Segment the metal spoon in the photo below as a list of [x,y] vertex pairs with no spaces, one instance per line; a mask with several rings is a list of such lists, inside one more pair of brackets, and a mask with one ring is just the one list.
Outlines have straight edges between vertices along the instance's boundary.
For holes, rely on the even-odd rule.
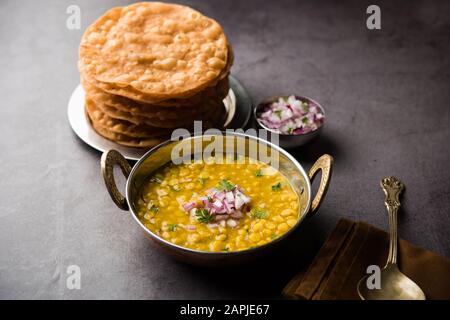
[[380,289],[369,289],[367,285],[367,280],[368,276],[363,277],[358,284],[358,293],[362,300],[425,300],[425,294],[418,285],[400,271],[397,266],[397,243],[398,239],[397,232],[397,212],[400,206],[399,196],[404,188],[403,183],[396,178],[391,176],[382,179],[380,184],[386,196],[385,201],[389,217],[390,241],[388,258],[385,267],[380,271],[381,284]]

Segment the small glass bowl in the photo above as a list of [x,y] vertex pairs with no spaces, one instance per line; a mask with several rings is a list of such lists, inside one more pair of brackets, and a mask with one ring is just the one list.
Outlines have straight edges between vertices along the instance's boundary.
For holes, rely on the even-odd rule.
[[287,98],[292,95],[278,95],[280,96],[275,96],[265,99],[257,105],[254,109],[254,115],[255,121],[258,127],[279,135],[279,143],[282,148],[293,148],[298,147],[307,143],[319,135],[325,123],[325,112],[323,108],[319,103],[314,100],[310,98],[296,95],[294,95],[296,99],[303,102],[307,102],[310,106],[313,105],[320,109],[324,117],[322,123],[316,130],[305,133],[299,134],[287,134],[278,132],[277,130],[271,129],[264,125],[260,120],[258,116],[262,109],[268,105],[279,100],[279,98]]

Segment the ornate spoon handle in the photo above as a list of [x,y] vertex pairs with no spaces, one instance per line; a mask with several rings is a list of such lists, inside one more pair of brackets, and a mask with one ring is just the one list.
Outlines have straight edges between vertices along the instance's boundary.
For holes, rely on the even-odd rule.
[[399,197],[404,188],[404,184],[399,180],[393,176],[389,176],[382,179],[380,184],[385,194],[385,204],[388,212],[389,218],[390,239],[388,259],[387,260],[387,265],[392,264],[396,264],[397,260],[397,244],[398,240],[397,229],[397,212],[400,206]]

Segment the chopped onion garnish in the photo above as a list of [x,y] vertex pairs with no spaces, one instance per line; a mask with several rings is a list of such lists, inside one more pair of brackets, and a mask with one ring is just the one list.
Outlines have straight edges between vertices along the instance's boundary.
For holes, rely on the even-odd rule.
[[262,111],[258,115],[259,120],[268,128],[283,134],[303,134],[314,131],[322,125],[324,120],[324,115],[320,108],[315,104],[299,100],[294,95],[290,95],[287,99],[280,97],[278,101],[266,105]]
[[[231,183],[223,179],[217,188],[208,189],[206,196],[198,197],[194,196],[190,201],[183,204],[182,207],[188,213],[190,213],[192,218],[197,217],[196,210],[206,210],[202,216],[203,221],[208,222],[225,220],[230,221],[227,225],[233,227],[237,225],[237,220],[244,216],[243,212],[249,211],[250,198],[244,194],[243,190],[238,186]],[[216,228],[217,224],[211,223],[207,223],[207,226]],[[226,191],[219,189],[226,187]]]

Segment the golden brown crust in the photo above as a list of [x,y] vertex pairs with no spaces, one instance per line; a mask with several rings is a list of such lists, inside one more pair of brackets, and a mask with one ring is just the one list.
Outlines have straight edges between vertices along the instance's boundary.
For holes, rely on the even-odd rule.
[[217,81],[228,64],[228,42],[220,26],[217,22],[186,6],[153,2],[144,2],[124,7],[111,9],[90,26],[83,35],[79,50],[80,57],[79,66],[82,76],[107,91],[107,87],[124,88],[130,92],[134,90],[156,99],[162,99],[188,96],[200,91]]
[[222,128],[227,115],[223,100],[230,90],[228,78],[234,59],[233,51],[218,23],[185,6],[152,2],[112,8],[91,25],[84,34],[80,46],[79,67],[82,85],[86,94],[85,110],[94,130],[104,137],[124,146],[146,148],[151,147],[169,138],[173,129],[179,128],[193,129],[194,121],[201,120],[203,129]]

